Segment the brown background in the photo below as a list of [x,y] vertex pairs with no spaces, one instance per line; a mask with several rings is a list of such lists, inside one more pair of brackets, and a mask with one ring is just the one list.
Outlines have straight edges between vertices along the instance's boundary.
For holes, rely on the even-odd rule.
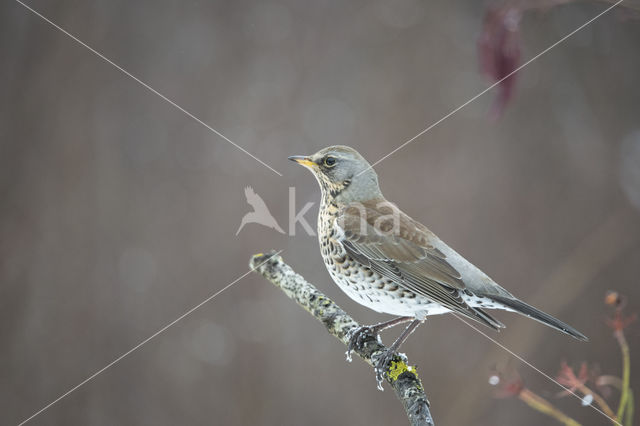
[[[374,161],[488,86],[477,70],[476,38],[480,31],[484,4],[476,1],[218,1],[32,0],[29,4],[284,174],[279,177],[11,0],[0,4],[0,387],[0,424],[19,422],[245,272],[251,253],[284,248],[283,258],[365,324],[388,318],[351,303],[332,283],[321,262],[316,240],[300,229],[294,238],[251,223],[235,236],[241,217],[248,211],[243,188],[251,184],[286,230],[289,186],[295,186],[298,209],[310,200],[316,203],[307,218],[314,226],[319,190],[312,176],[286,161],[288,155],[310,153],[330,144],[349,144]],[[384,193],[515,294],[577,327],[592,338],[586,345],[512,314],[497,314],[509,327],[496,337],[544,371],[555,375],[561,360],[596,363],[604,373],[620,374],[618,349],[604,320],[603,294],[612,288],[629,295],[629,311],[638,311],[640,248],[640,88],[640,24],[610,13],[524,69],[519,76],[516,98],[500,120],[487,118],[494,93],[487,94],[377,166]],[[344,348],[316,322],[265,281],[252,274],[33,420],[33,425],[236,425],[405,424],[402,408],[390,392],[377,392],[372,371],[361,362],[344,363]],[[432,318],[414,334],[404,349],[420,369],[438,425],[542,424],[551,421],[515,400],[494,400],[487,378],[492,364],[504,365],[510,356],[451,316]],[[579,3],[527,15],[523,22],[523,57],[528,59],[601,11],[604,3]],[[517,361],[513,362],[529,386],[551,400],[559,389]],[[607,424],[597,413],[568,398],[555,402],[586,425]],[[632,357],[640,351],[637,324],[629,330]],[[637,364],[632,383],[640,383]]]

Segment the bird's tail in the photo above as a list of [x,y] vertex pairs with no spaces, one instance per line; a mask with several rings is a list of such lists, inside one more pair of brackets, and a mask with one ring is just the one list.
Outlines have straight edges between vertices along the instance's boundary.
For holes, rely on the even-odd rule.
[[540,310],[517,299],[493,295],[490,298],[512,309],[519,314],[526,316],[558,330],[582,341],[589,341],[586,336],[567,324]]

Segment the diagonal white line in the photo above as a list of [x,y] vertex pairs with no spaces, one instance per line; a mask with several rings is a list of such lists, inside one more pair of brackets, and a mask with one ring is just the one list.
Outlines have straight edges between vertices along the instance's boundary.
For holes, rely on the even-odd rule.
[[[456,313],[452,313],[455,317],[470,327],[513,356],[555,384],[581,401],[584,399],[570,389],[564,386],[552,377],[536,367],[525,359],[517,354],[470,323],[465,320]],[[589,406],[619,426],[623,426],[617,420],[609,416],[593,404]]]
[[502,78],[447,114],[423,130],[413,137],[409,139],[389,153],[381,158],[359,173],[361,174],[368,170],[414,141],[459,111],[467,106],[502,82],[516,73],[554,48],[581,30],[622,3],[625,0],[618,0],[618,1],[591,19],[536,55]]
[[252,154],[244,148],[237,144],[205,122],[175,102],[146,83],[99,52],[76,37],[20,0],[14,0],[19,4],[55,28],[111,65],[138,83],[151,92],[155,94],[183,113],[191,118],[209,130],[235,147],[251,157],[278,175],[283,176],[282,174]]
[[142,341],[132,348],[115,359],[105,366],[94,373],[78,384],[73,387],[45,406],[18,424],[18,426],[22,426],[34,418],[96,377],[150,341],[183,319],[204,305],[235,284],[268,261],[272,257],[281,253],[282,249],[271,256],[263,262],[245,273],[212,295],[190,309]]

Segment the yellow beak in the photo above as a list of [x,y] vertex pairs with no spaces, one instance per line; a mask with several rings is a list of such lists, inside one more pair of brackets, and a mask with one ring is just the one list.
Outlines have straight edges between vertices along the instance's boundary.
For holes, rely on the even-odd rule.
[[311,161],[309,157],[305,156],[289,156],[288,159],[304,166],[311,167],[316,167],[317,165],[315,162]]

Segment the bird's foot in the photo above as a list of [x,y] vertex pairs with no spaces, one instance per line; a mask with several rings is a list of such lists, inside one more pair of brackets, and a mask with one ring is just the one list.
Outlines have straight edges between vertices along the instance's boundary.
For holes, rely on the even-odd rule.
[[377,386],[378,390],[383,391],[382,384],[384,380],[384,376],[391,362],[395,357],[399,357],[403,362],[409,361],[404,353],[397,353],[391,349],[388,349],[376,355],[374,359],[374,369],[376,377]]
[[380,344],[380,338],[378,332],[374,326],[361,326],[352,328],[347,334],[349,341],[347,348],[346,355],[346,359],[348,362],[352,362],[351,352],[357,349],[361,349],[365,343],[368,339],[374,337]]

